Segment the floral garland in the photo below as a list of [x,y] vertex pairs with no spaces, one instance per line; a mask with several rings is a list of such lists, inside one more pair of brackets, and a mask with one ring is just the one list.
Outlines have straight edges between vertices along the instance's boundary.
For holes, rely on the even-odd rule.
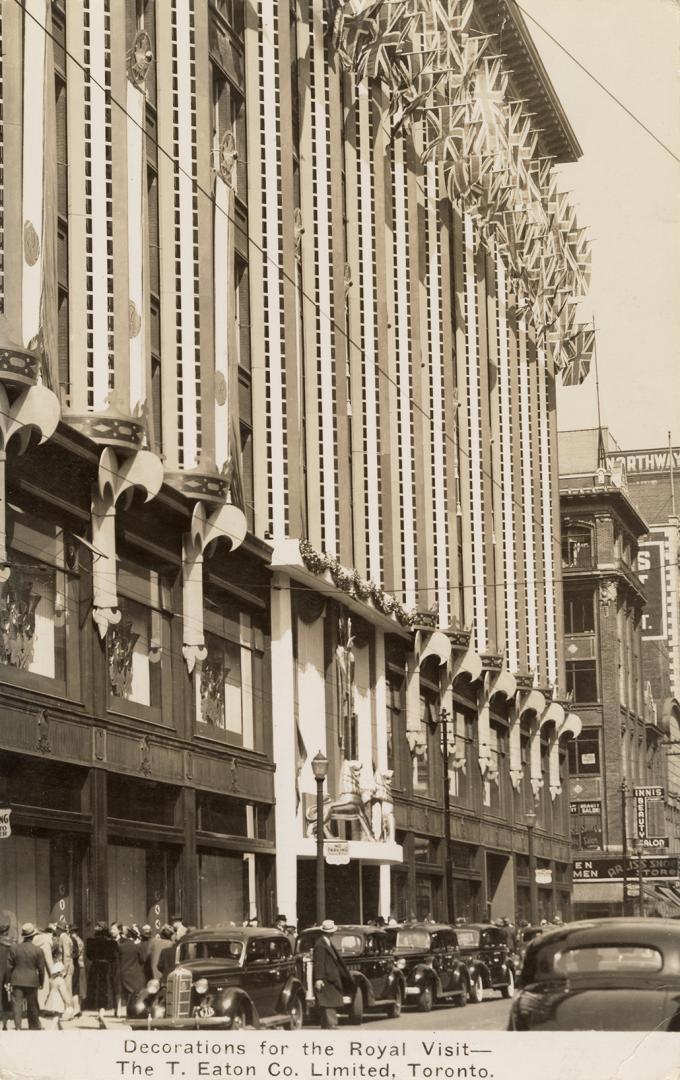
[[335,556],[317,551],[307,540],[301,539],[299,543],[299,551],[306,568],[318,576],[328,571],[334,583],[338,588],[353,598],[366,602],[370,601],[377,610],[386,615],[393,615],[403,627],[412,627],[419,621],[420,615],[416,610],[409,611],[392,595],[385,592],[374,582],[363,579],[356,570],[350,570],[343,566]]

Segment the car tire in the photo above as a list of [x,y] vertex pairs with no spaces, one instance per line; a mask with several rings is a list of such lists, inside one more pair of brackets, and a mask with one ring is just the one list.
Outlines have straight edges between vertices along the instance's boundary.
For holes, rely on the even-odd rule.
[[420,992],[417,1003],[419,1011],[428,1012],[432,1010],[434,1003],[434,991],[431,983],[429,981],[425,983]]
[[304,1007],[302,999],[298,996],[294,996],[289,1003],[287,1010],[288,1020],[285,1026],[289,1031],[299,1030],[303,1027],[304,1019]]
[[360,988],[357,988],[348,1011],[348,1016],[349,1022],[353,1025],[361,1026],[363,1021],[364,1005],[362,992]]
[[388,1016],[391,1018],[396,1019],[400,1017],[403,1005],[403,993],[401,985],[397,984],[395,987],[395,997],[388,1007]]
[[459,1008],[463,1007],[467,1004],[469,997],[469,984],[467,980],[463,980],[461,992],[457,994],[454,1000],[454,1006]]
[[241,1030],[247,1026],[248,1018],[244,1006],[238,1006],[235,1011],[232,1018],[231,1030]]
[[508,981],[506,985],[501,988],[501,996],[506,999],[510,999],[514,996],[515,988],[515,979],[513,970],[508,968]]
[[468,995],[469,1002],[473,1004],[479,1004],[483,1002],[483,982],[481,974],[478,974],[474,980],[470,984]]

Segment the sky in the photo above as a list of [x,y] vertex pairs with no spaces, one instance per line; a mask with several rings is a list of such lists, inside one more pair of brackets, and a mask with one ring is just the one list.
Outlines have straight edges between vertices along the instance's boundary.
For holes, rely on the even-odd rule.
[[[531,19],[535,19],[642,122],[680,159],[680,0],[519,0],[520,7],[584,153],[579,163],[557,167],[562,190],[571,191],[580,224],[587,226],[592,240],[593,268],[589,297],[578,308],[579,321],[596,323],[602,421],[623,449],[666,446],[670,429],[675,446],[680,445],[680,161],[676,160],[597,86]],[[594,368],[581,387],[558,389],[558,423],[561,430],[597,426]]]

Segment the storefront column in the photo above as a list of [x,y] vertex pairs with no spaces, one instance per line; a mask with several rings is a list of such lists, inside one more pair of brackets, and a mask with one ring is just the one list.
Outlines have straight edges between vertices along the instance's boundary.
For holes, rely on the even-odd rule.
[[183,788],[180,797],[180,804],[184,834],[184,844],[181,864],[180,901],[181,914],[186,925],[198,926],[198,899],[197,895],[198,875],[198,858],[196,842],[197,813],[196,808],[196,791],[192,788]]
[[381,865],[379,868],[379,914],[387,921],[391,914],[391,869],[390,865]]
[[92,817],[92,840],[90,896],[87,914],[88,920],[92,926],[99,921],[109,922],[108,901],[108,831],[107,808],[107,774],[104,770],[94,769],[90,773]]
[[[285,913],[290,923],[297,924],[297,873],[295,843],[297,832],[296,779],[295,661],[293,647],[290,581],[288,575],[278,573],[273,576],[271,595],[271,648],[272,670],[275,674],[272,723],[273,731],[273,757],[277,767],[274,775],[276,848],[276,882],[278,910]],[[313,757],[318,748],[310,746],[309,751]]]

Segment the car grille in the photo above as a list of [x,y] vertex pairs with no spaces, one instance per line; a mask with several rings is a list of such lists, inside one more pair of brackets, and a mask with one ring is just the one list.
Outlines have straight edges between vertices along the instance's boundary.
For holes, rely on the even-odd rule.
[[166,1014],[168,1018],[176,1019],[190,1016],[191,993],[192,987],[192,975],[189,970],[178,968],[168,976],[166,991]]

